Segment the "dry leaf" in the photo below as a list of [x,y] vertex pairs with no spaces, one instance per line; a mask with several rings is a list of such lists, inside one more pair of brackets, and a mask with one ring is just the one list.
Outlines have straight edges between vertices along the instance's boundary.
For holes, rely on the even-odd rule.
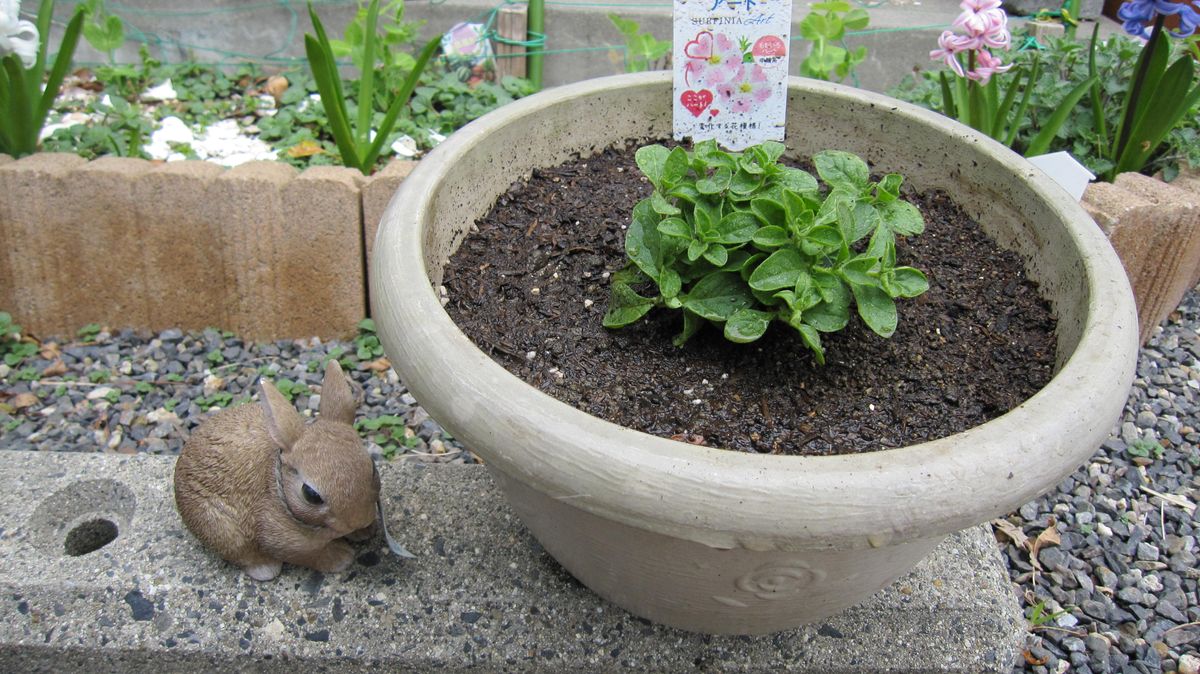
[[14,410],[18,410],[36,405],[38,404],[39,400],[35,394],[29,393],[22,393],[15,396],[9,401]]
[[1048,660],[1048,658],[1037,658],[1033,656],[1029,650],[1024,650],[1022,653],[1025,660],[1030,666],[1043,666]]
[[1038,535],[1034,541],[1030,549],[1030,562],[1036,569],[1041,569],[1040,563],[1038,556],[1040,549],[1045,545],[1060,545],[1061,541],[1060,537],[1056,529],[1056,518],[1050,517],[1048,523],[1047,528]]
[[1014,543],[1019,548],[1029,550],[1029,540],[1021,528],[1004,519],[996,519],[991,522],[994,528]]
[[287,150],[287,155],[292,158],[301,158],[311,156],[325,152],[318,143],[310,139],[306,139]]
[[61,376],[67,372],[67,368],[61,358],[57,359],[42,371],[42,375],[46,377]]
[[265,88],[266,92],[270,94],[275,100],[277,105],[281,103],[282,94],[289,88],[289,82],[286,77],[279,75],[275,75],[268,78]]
[[40,348],[40,355],[43,359],[50,360],[58,359],[60,356],[60,350],[58,344],[55,342],[48,342],[42,344]]
[[365,364],[366,369],[376,372],[385,372],[392,367],[389,359],[385,357],[382,357],[378,359]]

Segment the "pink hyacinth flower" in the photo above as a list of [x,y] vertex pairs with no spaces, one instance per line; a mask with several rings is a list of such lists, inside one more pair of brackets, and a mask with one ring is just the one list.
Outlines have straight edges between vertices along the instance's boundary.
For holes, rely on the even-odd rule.
[[978,82],[982,85],[986,85],[993,74],[1005,72],[1012,68],[1012,64],[1004,65],[1000,59],[986,50],[981,50],[976,53],[976,61],[975,68],[971,71],[966,73],[967,77]]
[[930,59],[935,60],[941,60],[959,76],[964,76],[964,72],[961,64],[956,56],[962,49],[958,42],[959,38],[951,31],[944,31],[938,40],[939,48],[930,52]]

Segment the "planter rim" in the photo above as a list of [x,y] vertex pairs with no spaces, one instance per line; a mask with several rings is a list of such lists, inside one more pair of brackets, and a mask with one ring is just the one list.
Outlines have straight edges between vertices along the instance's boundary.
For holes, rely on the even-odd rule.
[[[1128,394],[1136,359],[1138,330],[1132,295],[1123,268],[1108,242],[1082,208],[1041,171],[997,142],[938,114],[878,94],[798,77],[789,78],[789,90],[845,100],[848,105],[884,106],[891,113],[929,125],[1020,176],[1069,228],[1090,297],[1078,344],[1049,383],[1024,403],[992,421],[938,440],[874,452],[835,456],[768,456],[695,446],[624,428],[582,412],[524,383],[477,348],[450,320],[428,278],[424,251],[426,206],[440,182],[475,145],[500,128],[567,100],[639,88],[670,86],[670,72],[605,77],[547,90],[499,109],[461,129],[418,164],[394,198],[380,226],[371,281],[373,310],[383,342],[399,373],[430,413],[483,456],[489,466],[584,510],[641,528],[718,547],[764,549],[882,546],[900,540],[944,535],[1006,513],[1056,484],[1096,449],[1094,444],[1081,455],[1077,438],[1106,433]],[[461,435],[467,423],[484,426],[474,438]],[[486,450],[478,440],[497,441],[501,449]]]

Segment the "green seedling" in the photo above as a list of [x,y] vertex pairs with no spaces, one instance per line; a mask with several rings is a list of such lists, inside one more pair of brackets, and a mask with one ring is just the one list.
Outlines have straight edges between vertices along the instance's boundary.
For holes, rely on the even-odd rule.
[[1036,628],[1044,626],[1048,624],[1067,613],[1066,611],[1059,611],[1052,613],[1047,613],[1045,607],[1045,601],[1041,601],[1030,608],[1029,614],[1027,618],[1032,628]]
[[629,263],[612,277],[610,301],[603,323],[614,329],[636,322],[656,306],[683,312],[683,330],[674,340],[680,347],[707,322],[718,325],[728,340],[744,344],[759,339],[774,320],[796,329],[819,363],[825,363],[820,333],[839,331],[849,323],[852,305],[869,328],[884,338],[894,334],[898,321],[895,299],[916,297],[928,290],[928,282],[921,270],[896,264],[896,237],[920,234],[925,222],[916,207],[898,197],[903,177],[890,173],[878,182],[871,181],[867,164],[853,153],[823,151],[812,158],[825,190],[809,172],[777,163],[785,146],[770,141],[739,154],[721,151],[714,141],[701,141],[692,152],[652,145],[637,150],[636,163],[655,189],[651,196],[635,205],[625,242]]

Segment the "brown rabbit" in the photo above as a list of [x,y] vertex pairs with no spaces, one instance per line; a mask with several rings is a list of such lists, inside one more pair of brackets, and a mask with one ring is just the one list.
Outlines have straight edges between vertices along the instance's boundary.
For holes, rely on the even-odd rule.
[[229,561],[241,566],[252,579],[263,581],[277,577],[284,561],[324,572],[344,571],[353,562],[353,550],[343,537],[361,541],[372,535],[379,506],[380,479],[372,460],[352,426],[357,402],[353,389],[335,359],[330,359],[325,369],[318,418],[308,425],[271,382],[260,380],[260,401],[223,410],[197,428],[185,445],[175,466],[174,479],[176,505],[187,528],[201,541]]

